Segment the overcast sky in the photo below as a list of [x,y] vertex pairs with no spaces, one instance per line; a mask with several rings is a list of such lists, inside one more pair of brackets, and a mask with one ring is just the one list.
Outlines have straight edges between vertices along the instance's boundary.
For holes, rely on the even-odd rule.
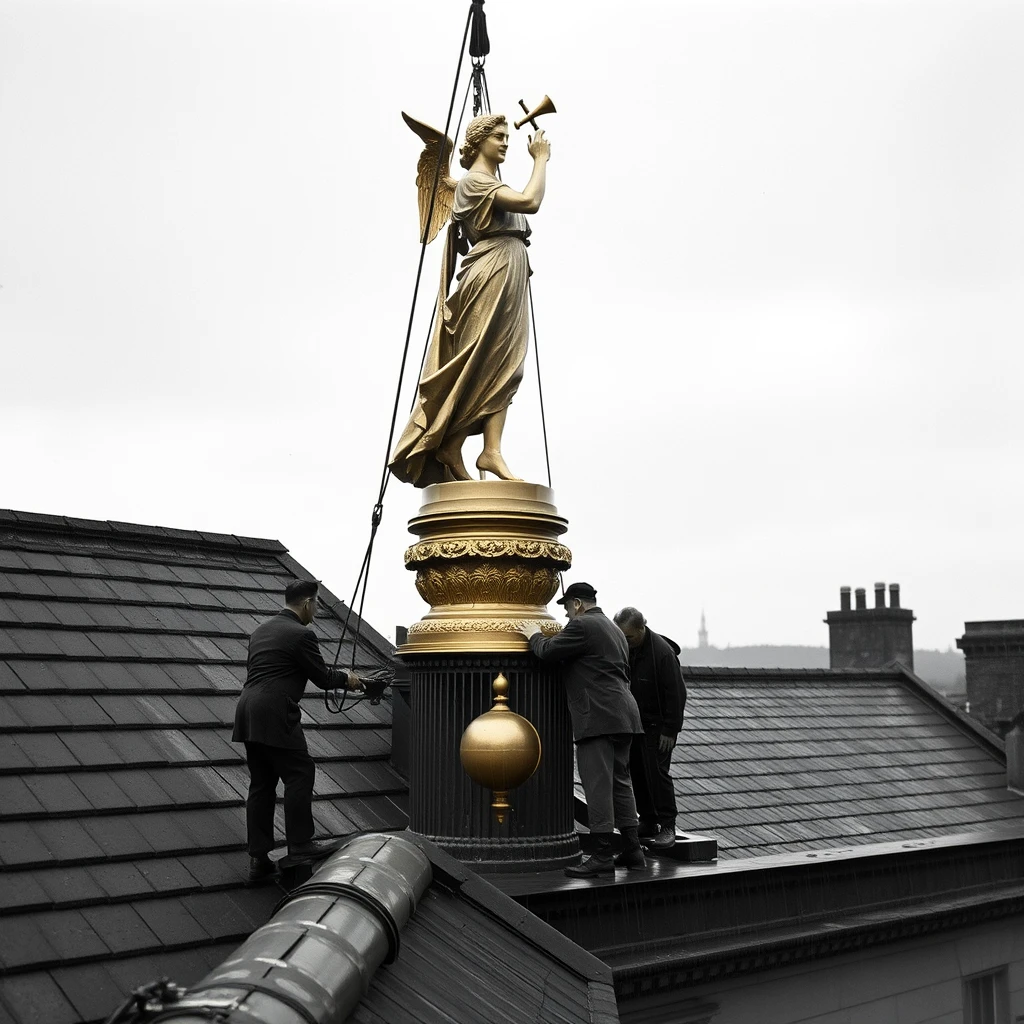
[[[838,606],[838,587],[897,581],[916,616],[915,646],[947,648],[970,619],[1024,617],[1024,413],[1024,120],[1024,3],[975,0],[752,2],[487,0],[492,107],[510,114],[550,93],[559,110],[543,123],[553,147],[544,207],[533,219],[533,279],[555,493],[575,562],[567,578],[592,581],[607,612],[634,603],[658,630],[693,645],[703,606],[712,643],[827,643],[824,612]],[[443,127],[468,2],[237,0],[0,0],[0,507],[279,538],[341,597],[352,594],[381,473],[418,254],[415,173],[418,145],[399,111]],[[426,612],[401,561],[421,492],[390,484],[367,599],[368,619],[385,634]],[[508,417],[505,449],[513,471],[541,483],[545,474],[532,351],[526,379]],[[436,286],[440,242],[429,251],[412,345],[417,367]],[[514,133],[504,180],[522,188],[531,169],[524,134]]]

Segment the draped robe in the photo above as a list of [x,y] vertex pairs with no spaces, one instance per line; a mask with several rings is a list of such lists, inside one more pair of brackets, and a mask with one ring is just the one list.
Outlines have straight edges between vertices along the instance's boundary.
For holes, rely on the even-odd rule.
[[508,407],[521,382],[528,341],[528,283],[530,272],[527,251],[529,228],[525,215],[501,210],[494,205],[494,195],[503,183],[486,172],[470,171],[456,186],[452,215],[473,247],[462,261],[454,293],[445,300],[455,263],[455,224],[450,226],[439,298],[440,311],[423,368],[415,406],[388,464],[393,475],[420,488],[445,479],[445,466],[436,459],[436,452],[450,436],[481,433],[485,418]]

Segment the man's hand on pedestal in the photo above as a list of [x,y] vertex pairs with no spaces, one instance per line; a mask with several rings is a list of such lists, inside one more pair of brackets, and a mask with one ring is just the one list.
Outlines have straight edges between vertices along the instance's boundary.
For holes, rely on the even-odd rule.
[[542,632],[539,622],[533,620],[529,620],[521,623],[520,631],[527,640],[527,641],[534,635]]

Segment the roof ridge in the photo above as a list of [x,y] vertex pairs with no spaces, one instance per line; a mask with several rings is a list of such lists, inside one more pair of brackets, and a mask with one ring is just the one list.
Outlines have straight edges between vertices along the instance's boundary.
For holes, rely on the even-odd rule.
[[277,539],[258,538],[213,532],[189,530],[110,520],[95,520],[28,512],[9,509],[0,509],[0,523],[18,526],[26,526],[41,532],[52,533],[81,533],[105,536],[128,536],[160,541],[186,540],[194,544],[213,547],[227,547],[237,550],[253,550],[265,552],[287,553],[288,549]]

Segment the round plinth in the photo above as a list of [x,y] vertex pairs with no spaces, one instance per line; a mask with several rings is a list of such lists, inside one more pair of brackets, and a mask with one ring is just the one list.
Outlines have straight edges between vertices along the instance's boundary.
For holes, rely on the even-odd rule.
[[[404,659],[411,669],[410,829],[426,837],[475,870],[483,872],[551,870],[577,862],[580,856],[573,815],[573,756],[571,730],[563,687],[557,674],[530,655],[405,654]],[[508,701],[513,710],[533,724],[541,738],[542,758],[534,776],[508,794],[509,810],[500,824],[491,806],[492,792],[470,780],[460,761],[460,742],[468,724],[492,707],[492,682],[500,672],[508,679]]]
[[558,514],[550,488],[521,481],[462,481],[432,485],[424,490],[420,513],[409,522],[409,530],[420,539],[406,550],[405,566],[416,573],[416,588],[432,610],[410,628],[401,653],[522,652],[528,647],[519,630],[523,622],[534,619],[548,635],[561,628],[546,607],[558,591],[559,573],[571,567],[571,551],[558,541],[567,528],[566,520]]

